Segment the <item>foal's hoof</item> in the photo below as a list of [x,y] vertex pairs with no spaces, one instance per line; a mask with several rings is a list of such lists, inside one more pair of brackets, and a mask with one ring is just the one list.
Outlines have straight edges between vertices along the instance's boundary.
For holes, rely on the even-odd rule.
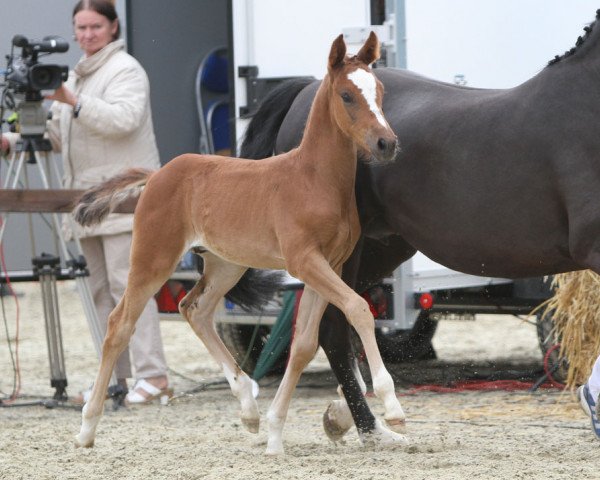
[[279,456],[284,454],[284,450],[283,443],[281,442],[267,442],[267,447],[265,451],[265,454],[269,456]]
[[406,433],[406,420],[404,419],[388,419],[390,420],[385,420],[386,425],[393,431],[397,433]]
[[360,439],[363,444],[368,447],[391,446],[404,446],[409,444],[408,438],[404,435],[395,432],[383,426],[377,418],[374,430],[371,432],[359,434]]
[[79,434],[75,436],[74,445],[75,443],[75,448],[92,448],[94,445],[94,439],[88,440],[84,440],[80,434]]
[[341,441],[343,437],[349,430],[352,426],[344,426],[339,423],[334,413],[333,408],[333,402],[328,407],[326,411],[323,415],[323,427],[325,432],[327,436],[332,442],[337,443]]
[[241,418],[242,423],[246,430],[250,432],[255,434],[259,432],[260,419],[258,418]]

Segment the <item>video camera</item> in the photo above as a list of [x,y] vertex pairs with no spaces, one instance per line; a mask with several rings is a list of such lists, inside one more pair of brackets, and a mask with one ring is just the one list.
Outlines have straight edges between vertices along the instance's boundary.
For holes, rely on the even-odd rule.
[[[40,136],[44,134],[48,115],[42,104],[42,90],[53,90],[61,86],[62,82],[68,78],[68,66],[38,63],[38,55],[43,54],[60,53],[68,51],[69,45],[65,40],[57,36],[47,36],[40,41],[30,40],[22,35],[15,35],[12,40],[11,54],[7,56],[4,90],[2,94],[3,101],[1,107],[7,106],[18,113],[20,130],[21,135],[29,135]],[[14,47],[21,48],[21,55],[14,55]]]
[[43,53],[67,52],[69,45],[65,40],[56,36],[49,36],[40,41],[31,41],[22,35],[15,35],[12,40],[13,46],[23,49],[20,57],[11,54],[8,58],[7,72],[5,77],[9,88],[16,92],[28,94],[38,94],[42,90],[57,89],[68,76],[68,66],[42,64],[38,63],[38,54]]

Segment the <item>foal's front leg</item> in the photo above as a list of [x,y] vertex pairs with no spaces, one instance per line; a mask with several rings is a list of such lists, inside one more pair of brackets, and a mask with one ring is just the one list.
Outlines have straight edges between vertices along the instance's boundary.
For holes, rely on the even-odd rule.
[[[329,360],[344,395],[344,399],[332,401],[324,415],[324,427],[327,434],[333,441],[338,441],[352,425],[351,416],[361,436],[368,435],[375,430],[375,419],[361,391],[362,380],[352,372],[357,369],[356,360],[351,344],[350,328],[342,312],[330,305],[326,310],[320,328],[320,343]],[[356,291],[362,291],[376,283],[382,278],[389,276],[396,267],[411,257],[415,251],[401,236],[387,237],[385,243],[372,239],[361,237],[351,256],[344,265],[342,279]],[[402,418],[391,420],[387,425],[400,434],[406,429]],[[370,260],[377,257],[376,263]]]
[[307,285],[300,301],[293,340],[290,351],[289,361],[283,378],[270,407],[267,415],[268,425],[268,440],[266,453],[270,455],[282,454],[284,450],[282,436],[283,429],[293,392],[305,367],[314,356],[318,347],[318,328],[320,320],[327,303],[313,290]]
[[[304,262],[302,275],[295,275],[316,290],[319,294],[341,310],[360,336],[367,358],[372,377],[374,394],[384,403],[385,411],[384,418],[389,425],[404,425],[405,415],[396,395],[393,380],[383,362],[376,342],[374,330],[374,320],[365,300],[348,287],[322,257],[313,256]],[[367,433],[359,431],[362,442],[387,443],[407,443],[406,437],[387,429],[376,419],[375,429]]]
[[223,297],[239,280],[247,268],[225,262],[210,254],[204,254],[204,275],[180,302],[179,309],[197,335],[202,341],[211,355],[221,367],[233,393],[240,400],[241,411],[240,416],[242,423],[249,432],[257,433],[259,429],[260,416],[257,402],[255,398],[258,393],[258,384],[247,375],[237,364],[217,333],[214,327],[214,312]]

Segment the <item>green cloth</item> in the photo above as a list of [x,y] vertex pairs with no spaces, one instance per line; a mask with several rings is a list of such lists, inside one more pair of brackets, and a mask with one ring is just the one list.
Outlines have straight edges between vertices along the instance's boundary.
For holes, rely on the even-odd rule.
[[282,308],[272,328],[268,339],[260,354],[252,377],[257,381],[269,373],[280,357],[287,349],[291,340],[296,299],[296,290],[285,291],[283,295],[284,300]]

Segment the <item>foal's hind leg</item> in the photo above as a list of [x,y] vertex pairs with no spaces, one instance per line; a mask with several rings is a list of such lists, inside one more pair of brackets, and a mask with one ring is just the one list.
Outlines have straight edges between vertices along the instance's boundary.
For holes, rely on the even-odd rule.
[[[177,235],[177,229],[181,230],[180,224],[165,225],[165,216],[158,210],[145,215],[143,204],[138,203],[134,227],[127,286],[122,298],[109,317],[107,330],[103,344],[99,371],[94,383],[90,399],[83,408],[81,429],[75,440],[76,446],[93,447],[96,428],[103,410],[105,396],[112,372],[118,357],[127,345],[140,315],[151,297],[158,291],[173,271],[185,248],[183,235]],[[164,203],[166,212],[168,212],[168,205]]]
[[202,341],[211,355],[222,368],[233,394],[239,399],[241,407],[241,420],[246,429],[253,433],[257,433],[259,428],[260,416],[257,403],[255,399],[258,391],[258,386],[238,365],[218,335],[214,327],[214,312],[223,297],[240,279],[247,268],[229,263],[209,253],[202,254],[204,261],[204,271],[202,277],[180,303],[179,310]]
[[75,439],[76,447],[93,447],[96,429],[103,411],[105,396],[112,372],[119,356],[128,344],[130,338],[135,328],[135,324],[151,297],[168,278],[174,268],[179,254],[173,254],[172,266],[163,263],[168,252],[162,257],[163,262],[153,262],[151,257],[147,258],[143,266],[132,263],[132,268],[129,273],[128,284],[122,299],[109,316],[107,332],[103,344],[99,370],[92,391],[90,399],[84,406],[82,412],[82,422],[80,432]]

